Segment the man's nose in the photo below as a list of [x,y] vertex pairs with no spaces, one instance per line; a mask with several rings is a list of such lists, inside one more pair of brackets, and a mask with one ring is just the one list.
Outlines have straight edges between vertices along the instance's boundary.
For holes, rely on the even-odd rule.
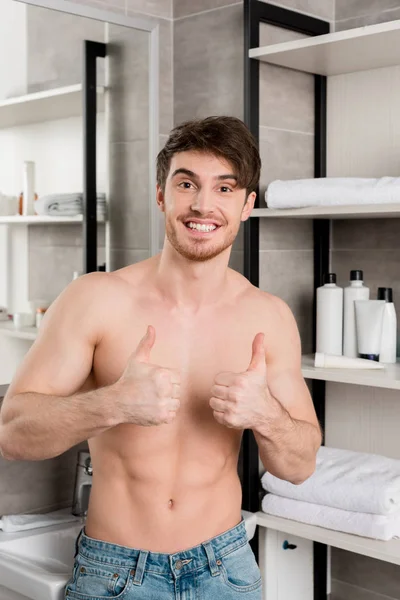
[[214,211],[214,196],[212,192],[201,188],[195,196],[192,203],[191,208],[194,211],[198,212],[202,214],[207,214]]

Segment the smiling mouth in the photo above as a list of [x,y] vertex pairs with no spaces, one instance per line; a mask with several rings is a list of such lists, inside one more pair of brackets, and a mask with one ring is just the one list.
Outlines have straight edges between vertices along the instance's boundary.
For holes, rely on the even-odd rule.
[[185,223],[185,227],[190,230],[194,233],[201,233],[199,234],[211,233],[217,230],[220,226],[216,224],[202,224],[191,221],[189,221]]

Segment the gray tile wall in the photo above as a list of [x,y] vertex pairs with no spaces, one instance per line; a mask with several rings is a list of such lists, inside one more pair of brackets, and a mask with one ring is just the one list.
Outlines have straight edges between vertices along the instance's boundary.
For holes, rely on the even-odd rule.
[[339,31],[379,23],[400,19],[400,0],[336,0],[336,31]]
[[72,448],[57,458],[37,462],[25,461],[10,462],[0,458],[0,514],[17,514],[25,512],[45,512],[72,505],[73,492],[77,454],[80,449],[87,449],[87,443]]
[[[269,183],[276,179],[289,179],[313,177],[314,152],[313,145],[314,120],[313,77],[309,75],[263,63],[260,64],[260,146],[262,165],[260,192],[261,196],[260,204],[265,206],[265,192]],[[303,352],[310,352],[312,348],[313,257],[313,235],[311,222],[299,220],[276,220],[260,219],[260,287],[284,299],[290,306],[295,316],[301,336]],[[299,34],[269,25],[262,24],[260,34],[260,44],[265,45],[304,37]]]
[[[371,289],[371,298],[376,297],[377,286],[392,286],[398,299],[400,295],[400,283],[398,279],[400,223],[398,220],[378,219],[374,220],[357,221],[356,225],[349,221],[334,221],[333,234],[332,269],[337,272],[340,285],[346,285],[350,269],[358,268],[363,269],[366,283]],[[332,549],[332,600],[391,600],[400,598],[400,567],[336,549]],[[335,30],[339,31],[394,20],[400,18],[400,0],[336,0],[336,21]]]

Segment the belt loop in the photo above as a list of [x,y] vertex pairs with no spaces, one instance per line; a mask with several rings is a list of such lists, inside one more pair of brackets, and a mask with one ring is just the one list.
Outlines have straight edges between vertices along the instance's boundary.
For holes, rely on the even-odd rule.
[[79,533],[76,539],[75,544],[75,553],[74,557],[75,559],[77,555],[79,550],[79,543],[83,533],[83,526]]
[[133,583],[136,585],[141,585],[149,551],[143,551],[141,549],[139,555],[135,569],[135,573]]
[[220,572],[217,565],[215,556],[211,541],[207,541],[202,544],[206,552],[212,576],[215,576],[220,575]]

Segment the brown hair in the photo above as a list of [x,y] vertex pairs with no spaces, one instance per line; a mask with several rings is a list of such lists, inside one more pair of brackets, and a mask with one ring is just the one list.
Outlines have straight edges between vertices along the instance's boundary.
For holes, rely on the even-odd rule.
[[226,116],[212,116],[204,119],[197,119],[184,122],[173,129],[164,147],[157,156],[157,182],[164,191],[172,157],[175,153],[193,150],[210,154],[221,157],[230,163],[234,168],[238,187],[246,190],[246,196],[257,188],[260,176],[261,162],[256,140],[244,123],[238,118]]

